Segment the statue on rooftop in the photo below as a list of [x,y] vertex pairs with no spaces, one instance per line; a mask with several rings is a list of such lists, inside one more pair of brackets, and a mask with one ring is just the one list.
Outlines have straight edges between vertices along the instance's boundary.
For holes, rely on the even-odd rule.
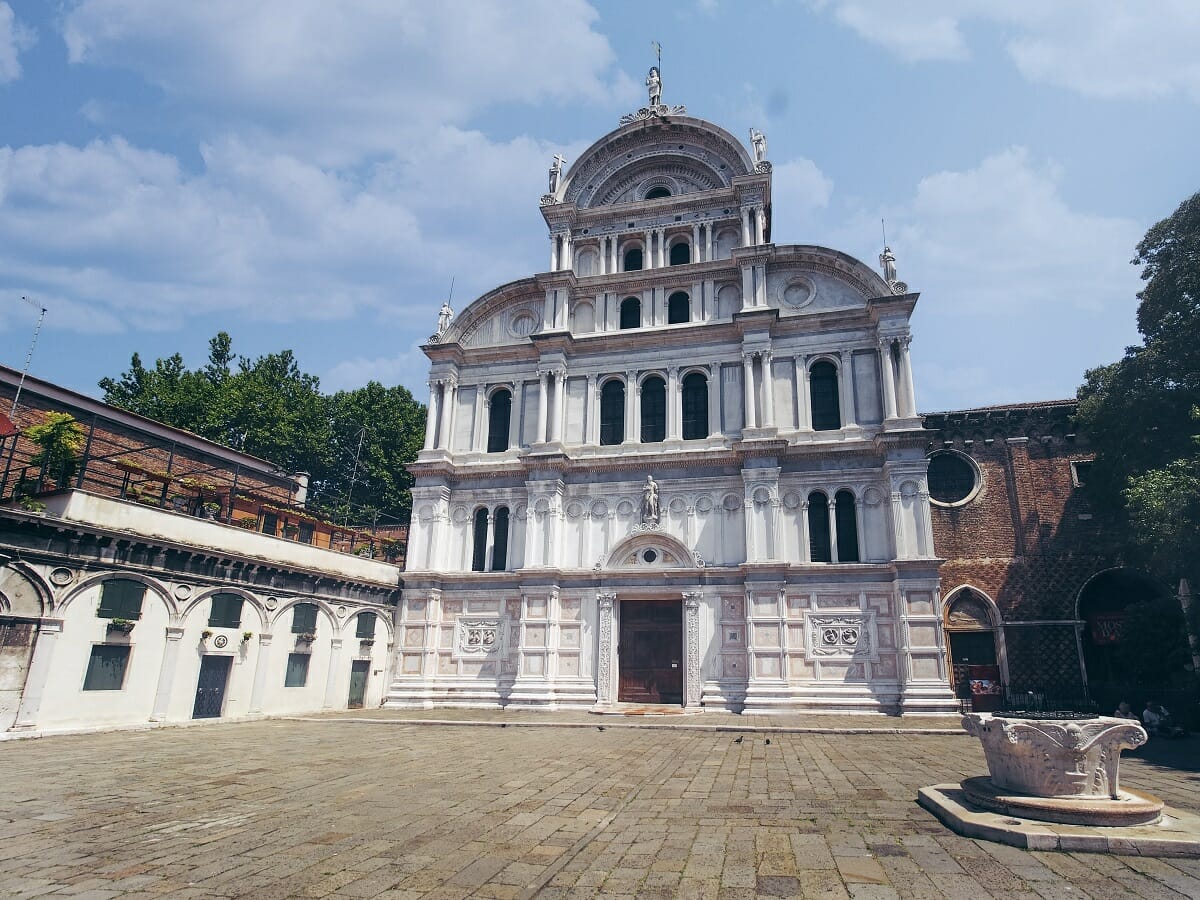
[[764,133],[756,128],[750,127],[750,139],[753,149],[756,163],[761,163],[765,161],[767,153],[767,141]]
[[879,262],[884,275],[884,279],[889,285],[897,281],[896,258],[889,246],[885,246],[883,251],[879,257]]
[[645,83],[648,89],[649,101],[649,108],[652,110],[661,104],[662,84],[658,66],[651,66]]
[[565,158],[560,154],[556,154],[553,159],[552,164],[549,170],[549,193],[552,194],[556,193],[559,187],[562,173],[562,168],[565,162]]
[[447,300],[445,301],[440,308],[438,315],[438,322],[436,334],[439,336],[444,335],[449,326],[453,316],[453,311]]

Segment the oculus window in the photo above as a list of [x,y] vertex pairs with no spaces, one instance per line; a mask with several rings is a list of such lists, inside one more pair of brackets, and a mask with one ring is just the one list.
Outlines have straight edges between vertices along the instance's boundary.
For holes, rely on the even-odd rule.
[[970,500],[979,488],[979,476],[977,467],[969,457],[956,451],[942,451],[932,454],[929,458],[928,482],[931,500],[941,504],[950,505],[962,504]]

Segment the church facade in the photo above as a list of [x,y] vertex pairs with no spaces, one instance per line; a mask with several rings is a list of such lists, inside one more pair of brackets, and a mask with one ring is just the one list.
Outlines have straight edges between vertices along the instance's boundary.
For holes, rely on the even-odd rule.
[[540,208],[549,228],[550,270],[491,290],[452,319],[447,306],[425,350],[432,364],[425,448],[411,468],[416,478],[404,591],[397,613],[397,659],[385,706],[398,707],[519,705],[608,709],[627,703],[754,711],[785,710],[934,713],[953,711],[927,482],[926,435],[918,416],[909,355],[909,320],[918,298],[897,280],[890,251],[881,256],[882,273],[836,249],[771,241],[771,170],[763,134],[753,130],[749,149],[725,130],[651,98],[651,103],[595,143],[564,172],[557,158]]

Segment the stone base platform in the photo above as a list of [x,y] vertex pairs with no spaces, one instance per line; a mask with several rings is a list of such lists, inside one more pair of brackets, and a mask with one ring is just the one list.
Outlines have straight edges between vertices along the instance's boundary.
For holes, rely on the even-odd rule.
[[954,832],[967,837],[982,839],[1030,850],[1048,850],[1170,857],[1200,857],[1200,816],[1169,807],[1162,807],[1160,820],[1155,824],[1111,826],[1060,824],[1017,817],[980,808],[969,800],[963,786],[958,784],[944,784],[919,789],[917,802]]
[[974,806],[1015,818],[1026,818],[1053,823],[1112,827],[1156,824],[1160,819],[1165,803],[1152,795],[1130,790],[1121,790],[1119,799],[1101,798],[1045,798],[1012,793],[996,787],[988,777],[981,776],[967,779],[960,784],[966,800]]

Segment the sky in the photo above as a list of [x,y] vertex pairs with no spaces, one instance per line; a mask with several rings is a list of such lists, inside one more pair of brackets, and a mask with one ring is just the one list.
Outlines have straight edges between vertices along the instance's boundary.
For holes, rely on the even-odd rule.
[[1140,271],[1129,263],[1142,234],[1200,188],[1200,4],[1194,0],[905,0],[586,2],[582,0],[341,0],[204,0],[0,0],[0,363],[23,367],[40,307],[48,309],[29,372],[98,397],[97,380],[125,371],[135,350],[148,362],[180,351],[191,367],[203,364],[210,336],[228,330],[235,351],[251,357],[290,348],[326,390],[402,383],[424,401],[427,361],[420,350],[452,285],[455,310],[498,285],[546,269],[549,243],[537,205],[553,155],[575,156],[645,102],[643,82],[657,40],[662,46],[663,99],[744,137],[752,125],[766,132],[773,166],[773,239],[834,247],[877,266],[883,218],[901,279],[921,295],[911,326],[919,408],[928,411],[1071,397],[1088,368],[1114,361],[1138,338],[1134,322]]

